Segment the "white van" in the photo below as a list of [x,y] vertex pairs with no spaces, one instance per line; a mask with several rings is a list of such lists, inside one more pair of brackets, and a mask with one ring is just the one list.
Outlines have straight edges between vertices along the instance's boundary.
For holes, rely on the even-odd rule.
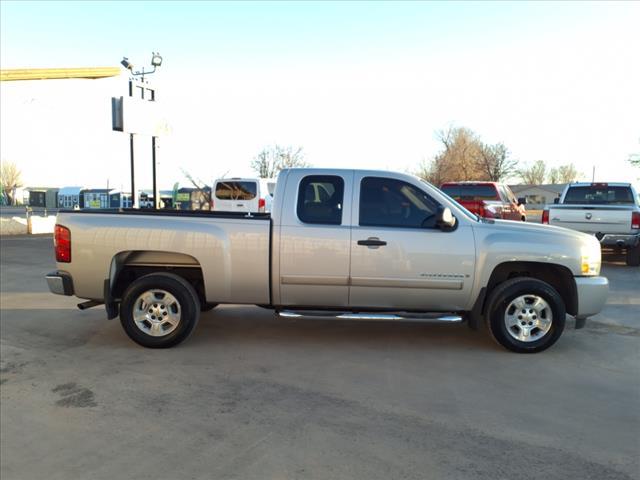
[[212,201],[213,205],[211,209],[215,211],[250,212],[254,213],[261,212],[270,212],[274,190],[275,191],[276,179],[246,178],[234,178],[218,178],[214,183],[214,193]]

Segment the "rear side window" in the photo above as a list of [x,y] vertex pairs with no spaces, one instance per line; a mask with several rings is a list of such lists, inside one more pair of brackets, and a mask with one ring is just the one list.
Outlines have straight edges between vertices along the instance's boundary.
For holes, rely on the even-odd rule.
[[216,184],[215,197],[221,200],[251,200],[255,198],[257,194],[257,186],[256,182],[236,181],[221,181]]
[[498,195],[494,186],[490,185],[471,185],[460,184],[456,185],[445,185],[440,189],[451,197],[457,200],[477,201],[480,200],[494,200],[498,199]]
[[580,186],[570,187],[566,195],[563,203],[568,204],[633,204],[634,202],[632,191],[630,187],[618,186],[595,185],[593,186]]
[[344,192],[344,182],[342,178],[338,176],[321,175],[306,176],[302,180],[299,187],[297,209],[298,218],[304,223],[317,224],[340,225],[342,222],[343,200]]
[[360,196],[359,225],[364,226],[371,226],[417,228],[425,228],[434,226],[438,205],[431,197],[416,187],[404,181],[380,177],[366,177],[361,180]]

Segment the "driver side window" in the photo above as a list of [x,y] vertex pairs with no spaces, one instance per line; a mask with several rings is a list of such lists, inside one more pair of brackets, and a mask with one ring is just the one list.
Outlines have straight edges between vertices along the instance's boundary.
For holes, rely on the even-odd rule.
[[360,191],[359,226],[399,227],[404,228],[422,228],[435,227],[435,221],[438,208],[438,204],[425,193],[416,187],[404,181],[381,177],[366,177],[361,180]]

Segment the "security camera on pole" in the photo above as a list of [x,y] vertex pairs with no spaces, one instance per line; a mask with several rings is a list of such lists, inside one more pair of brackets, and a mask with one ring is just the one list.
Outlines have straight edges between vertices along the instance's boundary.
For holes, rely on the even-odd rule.
[[125,56],[120,63],[130,72],[128,97],[112,97],[112,129],[130,134],[131,185],[132,203],[133,208],[140,208],[140,199],[135,184],[134,134],[150,135],[152,139],[152,173],[154,208],[160,208],[160,198],[156,175],[157,166],[156,157],[157,138],[162,132],[167,130],[166,123],[161,117],[156,102],[156,89],[149,84],[145,77],[154,73],[162,63],[162,57],[156,52],[152,52],[151,64],[154,68],[149,71],[134,71],[134,66]]

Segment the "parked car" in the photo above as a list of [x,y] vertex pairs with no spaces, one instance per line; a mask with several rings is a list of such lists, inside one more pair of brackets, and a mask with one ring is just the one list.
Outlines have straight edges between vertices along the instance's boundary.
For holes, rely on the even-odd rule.
[[214,194],[212,210],[216,211],[239,212],[251,212],[262,213],[270,211],[276,183],[274,179],[248,178],[224,178],[218,179],[214,182]]
[[508,185],[495,182],[448,182],[441,185],[441,190],[464,206],[466,209],[484,218],[496,218],[508,220],[526,221],[525,198],[516,199]]
[[272,213],[129,210],[121,212],[105,211],[63,211],[58,215],[54,238],[57,270],[46,276],[51,292],[88,299],[80,309],[105,304],[109,319],[118,316],[129,338],[146,347],[170,347],[183,341],[193,331],[201,311],[222,303],[259,305],[288,317],[334,317],[350,319],[466,322],[474,329],[486,322],[494,338],[506,348],[518,352],[539,352],[554,344],[564,330],[566,312],[575,317],[577,328],[583,327],[586,318],[599,312],[607,299],[608,280],[600,275],[600,246],[595,237],[563,228],[478,218],[433,186],[408,174],[373,171],[302,168],[283,170],[278,177]]
[[595,236],[603,247],[616,249],[626,253],[626,263],[630,266],[640,266],[640,201],[637,193],[630,183],[574,183],[568,185],[554,205],[546,206],[542,215],[542,223],[564,227],[587,233]]

